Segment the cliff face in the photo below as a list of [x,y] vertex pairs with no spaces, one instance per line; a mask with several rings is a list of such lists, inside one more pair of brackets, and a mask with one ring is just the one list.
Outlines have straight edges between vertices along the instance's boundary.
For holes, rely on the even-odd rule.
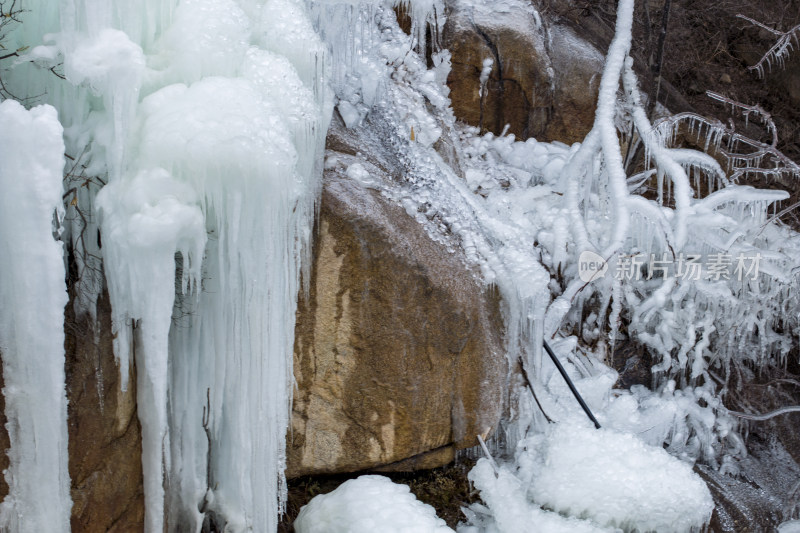
[[71,526],[73,531],[112,531],[117,532],[140,531],[144,518],[144,497],[142,484],[141,429],[136,413],[135,376],[125,392],[120,389],[119,372],[113,356],[110,309],[107,293],[98,300],[98,322],[93,325],[88,317],[75,317],[68,305],[66,315],[67,393],[69,402],[68,415],[71,492],[73,503]]
[[[364,470],[411,471],[451,463],[457,450],[476,445],[476,435],[486,436],[495,431],[506,406],[507,363],[504,352],[502,304],[496,290],[486,286],[477,270],[446,244],[432,240],[419,223],[400,206],[339,168],[329,168],[325,173],[307,296],[300,295],[297,317],[294,368],[296,384],[291,423],[287,437],[287,475],[326,474]],[[517,135],[579,140],[591,124],[596,75],[602,64],[598,51],[581,55],[579,61],[570,60],[576,40],[565,28],[554,32],[555,44],[546,46],[543,29],[530,14],[511,12],[498,17],[454,10],[441,38],[454,57],[449,82],[455,115],[465,122],[499,134],[507,122]],[[122,391],[112,347],[111,312],[106,292],[97,301],[97,322],[74,314],[72,300],[67,307],[65,324],[70,470],[73,503],[72,528],[77,531],[141,531],[144,518],[141,429],[137,416],[135,367],[126,391]],[[371,143],[355,137],[338,122],[328,138],[328,157],[371,163],[372,180],[395,180],[403,166],[397,155],[383,152],[389,143]],[[484,90],[479,94],[482,63],[487,57],[495,61]],[[438,147],[445,159],[457,157],[445,143]],[[0,446],[8,448],[5,426],[0,427]],[[8,489],[0,479],[0,496]]]

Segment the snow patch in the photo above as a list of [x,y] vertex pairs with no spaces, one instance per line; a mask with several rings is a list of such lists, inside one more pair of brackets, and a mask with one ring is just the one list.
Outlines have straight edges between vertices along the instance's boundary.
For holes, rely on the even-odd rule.
[[394,483],[387,477],[376,475],[366,475],[345,482],[332,492],[314,497],[307,505],[303,507],[294,523],[295,532],[301,533],[419,533],[454,533],[443,520],[437,517],[434,508],[417,500],[407,485]]
[[529,451],[540,447],[535,453],[541,457],[539,464],[530,465],[530,470],[521,475],[531,480],[530,495],[537,503],[560,512],[575,516],[586,517],[603,526],[644,531],[682,532],[701,527],[710,520],[714,504],[706,484],[692,470],[691,466],[671,456],[661,448],[647,445],[634,436],[603,429],[597,430],[577,424],[557,424],[541,442],[526,442]]

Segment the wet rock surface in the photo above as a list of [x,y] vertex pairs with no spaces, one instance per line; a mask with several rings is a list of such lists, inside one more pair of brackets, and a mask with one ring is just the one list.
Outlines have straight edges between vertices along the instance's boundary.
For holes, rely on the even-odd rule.
[[[541,141],[557,140],[568,144],[582,140],[592,125],[604,54],[567,25],[544,23],[539,13],[522,3],[505,4],[494,11],[474,5],[450,2],[448,17],[442,35],[442,45],[452,53],[452,68],[448,81],[453,110],[458,119],[485,132],[499,134],[506,129],[520,140],[533,137]],[[481,77],[487,59],[493,64],[483,83]]]

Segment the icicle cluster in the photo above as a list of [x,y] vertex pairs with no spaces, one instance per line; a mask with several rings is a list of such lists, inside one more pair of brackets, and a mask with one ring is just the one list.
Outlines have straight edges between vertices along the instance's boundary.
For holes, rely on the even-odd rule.
[[[284,443],[291,397],[291,363],[295,312],[302,261],[307,258],[315,202],[320,189],[321,154],[332,105],[326,87],[327,54],[311,23],[306,4],[299,0],[240,1],[228,0],[141,0],[123,3],[86,0],[68,3],[36,2],[12,39],[34,46],[7,78],[15,94],[37,95],[55,106],[66,129],[70,210],[68,236],[82,286],[79,311],[94,312],[93,303],[103,286],[102,267],[111,299],[116,354],[125,385],[136,354],[138,414],[142,425],[146,531],[160,531],[166,526],[198,529],[211,516],[228,531],[274,531],[283,498]],[[100,227],[103,248],[94,236]]]

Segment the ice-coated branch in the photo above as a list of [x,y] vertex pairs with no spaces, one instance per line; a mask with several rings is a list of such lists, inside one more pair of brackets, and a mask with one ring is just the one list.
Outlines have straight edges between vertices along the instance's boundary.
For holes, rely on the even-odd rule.
[[616,111],[619,82],[631,44],[634,4],[633,0],[619,2],[615,36],[610,45],[600,85],[594,129],[599,130],[604,161],[607,171],[614,212],[614,224],[611,238],[604,256],[614,253],[621,247],[627,234],[629,222],[629,215],[626,200],[629,195],[627,188],[627,179],[614,120]]
[[[609,241],[600,256],[613,260],[622,247],[627,236],[630,222],[628,182],[614,120],[617,107],[617,95],[624,64],[631,45],[634,4],[633,0],[623,0],[618,5],[615,37],[610,44],[600,84],[597,107],[594,124],[581,146],[564,167],[562,175],[566,182],[566,201],[570,213],[571,229],[579,251],[597,251],[596,247],[589,241],[585,223],[581,216],[581,186],[585,179],[593,179],[597,158],[602,154],[611,200],[612,215],[614,222]],[[544,323],[545,337],[554,335],[571,307],[573,298],[587,286],[581,279],[573,279],[565,290],[547,310]]]
[[717,120],[689,112],[681,113],[660,119],[654,124],[654,128],[666,144],[673,144],[682,126],[686,127],[689,133],[697,137],[698,142],[704,140],[703,150],[709,151],[722,158],[726,163],[728,175],[727,180],[720,178],[720,182],[726,186],[728,182],[736,182],[740,177],[757,175],[800,179],[800,166],[777,149],[777,129],[770,114],[760,106],[741,103],[718,93],[708,91],[707,95],[713,99],[730,106],[733,111],[739,110],[747,121],[750,115],[756,115],[772,137],[769,144],[756,140],[736,132],[733,126],[728,126]]
[[499,468],[497,464],[491,454],[485,442],[485,441],[481,435],[477,435],[476,437],[479,443],[481,448],[485,455],[495,474],[495,476],[499,476]]
[[792,406],[783,407],[773,411],[763,414],[752,414],[735,411],[726,410],[727,413],[738,418],[755,421],[765,421],[778,416],[796,412],[800,412],[800,405]]
[[773,62],[782,67],[789,54],[793,49],[793,42],[796,44],[800,43],[798,36],[800,33],[800,24],[785,32],[773,28],[742,14],[736,14],[737,17],[747,21],[777,36],[778,38],[774,45],[769,49],[755,65],[748,67],[749,70],[754,70],[758,73],[759,77],[764,77],[764,66],[771,70]]
[[759,105],[748,105],[734,100],[719,93],[711,91],[706,91],[707,96],[715,100],[731,106],[732,110],[740,109],[747,125],[751,112],[761,119],[761,122],[772,136],[770,147],[777,148],[778,139],[777,128],[770,114]]
[[[646,115],[637,86],[636,77],[632,67],[633,60],[628,56],[623,77],[624,88],[632,105],[632,114],[635,125],[650,157],[654,160],[660,177],[664,174],[671,179],[674,185],[675,207],[676,212],[674,233],[676,245],[678,249],[682,248],[686,241],[687,235],[687,227],[686,222],[691,206],[692,191],[686,171],[681,164],[681,159],[690,163],[701,160],[707,164],[703,158],[688,158],[685,154],[671,152],[664,147],[662,140],[653,135],[654,131],[653,127]],[[663,179],[659,179],[659,200],[663,199]]]

